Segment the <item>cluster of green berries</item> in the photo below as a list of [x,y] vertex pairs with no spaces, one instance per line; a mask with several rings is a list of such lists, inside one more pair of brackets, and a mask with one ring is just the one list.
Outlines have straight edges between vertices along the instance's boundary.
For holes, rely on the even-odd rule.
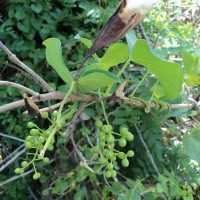
[[[29,163],[28,161],[24,161],[21,163],[21,167],[15,169],[15,173],[17,174],[21,174],[22,173],[31,165],[35,166],[34,165],[34,162],[39,160],[45,162],[43,163],[47,163],[49,162],[49,158],[47,157],[40,156],[40,152],[43,148],[46,142],[49,138],[52,133],[52,129],[56,126],[56,130],[60,133],[61,136],[65,136],[65,132],[62,132],[58,130],[63,127],[64,123],[64,122],[57,121],[59,122],[54,124],[56,125],[53,126],[53,122],[52,124],[47,130],[43,130],[38,127],[37,125],[32,122],[28,122],[27,126],[30,130],[30,135],[28,135],[25,139],[25,148],[28,150],[34,149],[35,151],[35,153],[31,153],[32,156],[33,154],[33,158]],[[48,145],[47,150],[51,151],[54,149],[55,137],[53,136],[50,141]],[[51,120],[49,118],[48,112],[44,112],[40,114],[43,119],[48,119],[52,122]],[[33,176],[33,179],[37,179],[40,178],[41,174],[40,173],[36,171]],[[54,121],[55,121],[58,114],[58,111],[54,111],[53,113]]]
[[127,167],[129,166],[129,162],[128,157],[132,157],[134,156],[134,152],[130,149],[127,153],[121,152],[119,151],[114,148],[116,143],[117,142],[120,147],[124,147],[128,144],[126,143],[134,139],[134,135],[133,134],[129,132],[128,128],[124,127],[120,129],[120,133],[118,133],[114,132],[112,126],[110,125],[105,125],[100,121],[96,121],[95,124],[96,128],[99,128],[100,130],[98,134],[99,144],[92,149],[94,154],[98,154],[101,156],[98,158],[98,162],[102,165],[106,165],[106,170],[105,175],[107,178],[114,177],[112,178],[116,177],[117,173],[114,169],[114,165],[113,164],[116,160],[117,158],[121,159],[121,163],[123,167]]

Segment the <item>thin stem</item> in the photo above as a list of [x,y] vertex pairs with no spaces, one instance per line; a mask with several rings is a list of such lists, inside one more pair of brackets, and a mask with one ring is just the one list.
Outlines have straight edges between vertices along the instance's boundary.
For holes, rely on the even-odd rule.
[[121,76],[121,75],[129,64],[131,60],[131,58],[129,58],[124,65],[120,71],[119,71],[117,75],[118,77]]
[[148,147],[145,142],[137,125],[135,125],[136,130],[139,136],[140,140],[142,143],[145,149],[146,149],[147,155],[152,165],[152,166],[158,175],[160,175],[160,173],[157,166],[156,165],[152,156],[148,148]]
[[57,120],[60,120],[63,108],[66,102],[73,90],[75,83],[73,80],[72,82],[69,90],[65,96],[62,101],[59,109],[58,114]]
[[131,94],[130,96],[129,94],[129,97],[133,97],[138,89],[144,81],[148,74],[149,74],[149,70],[148,70],[140,82]]
[[[107,124],[109,125],[109,123],[106,113],[104,103],[103,101],[99,102],[101,103],[101,105],[105,119]],[[98,93],[100,98],[102,98],[101,93],[99,88]]]
[[24,140],[17,137],[8,135],[3,133],[0,133],[0,136],[12,139],[17,141],[24,142]]
[[[129,58],[124,65],[120,71],[118,72],[117,77],[121,76],[121,75],[124,71],[130,62],[131,60],[131,58]],[[112,90],[113,85],[109,85],[106,91],[105,96],[108,96],[110,92],[111,88]]]

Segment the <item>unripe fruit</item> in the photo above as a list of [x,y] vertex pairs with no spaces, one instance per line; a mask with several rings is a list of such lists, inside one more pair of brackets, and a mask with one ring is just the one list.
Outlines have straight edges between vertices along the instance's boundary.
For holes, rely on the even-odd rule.
[[107,163],[107,159],[105,157],[101,156],[98,160],[98,162],[102,165],[106,164]]
[[112,174],[111,171],[106,171],[105,174],[106,178],[110,178]]
[[95,146],[94,148],[93,146],[93,152],[95,153],[99,153],[100,151],[100,147],[99,146]]
[[125,137],[128,133],[128,128],[124,127],[120,129],[120,133],[122,137]]
[[53,117],[57,117],[58,116],[58,112],[59,111],[55,110],[53,112]]
[[35,180],[39,178],[40,178],[41,174],[38,172],[36,172],[33,176],[34,181]]
[[130,150],[127,152],[127,156],[129,157],[133,157],[134,155],[134,151]]
[[41,117],[44,119],[48,118],[49,116],[48,112],[43,112],[42,114],[41,112]]
[[114,178],[117,176],[117,172],[114,170],[112,170],[111,173],[111,177]]
[[101,128],[103,125],[103,123],[99,120],[95,122],[96,129],[97,128]]
[[30,149],[34,146],[33,145],[31,142],[25,142],[25,148]]
[[129,165],[129,160],[127,159],[123,159],[122,162],[121,162],[123,167],[128,167]]
[[132,133],[128,132],[128,135],[124,138],[128,141],[132,141],[134,139],[134,135]]
[[115,138],[112,134],[108,134],[110,135],[107,135],[106,140],[108,144],[113,144],[115,142]]
[[120,159],[124,159],[125,158],[125,154],[123,152],[119,152],[118,155],[118,156]]
[[47,149],[50,151],[52,151],[54,148],[55,147],[51,144],[50,143]]
[[13,171],[17,174],[20,174],[21,172],[21,168],[17,168]]
[[42,159],[44,163],[48,163],[49,162],[49,158],[47,157],[45,157]]
[[113,168],[113,164],[112,163],[108,163],[106,166],[106,167],[108,170],[112,170]]
[[27,126],[28,128],[32,128],[36,125],[32,122],[28,122]]
[[37,129],[32,129],[31,128],[30,133],[32,136],[36,136],[40,134],[40,131]]
[[109,133],[111,130],[110,131],[110,126],[108,125],[104,125],[101,127],[101,131],[105,133]]
[[29,165],[30,164],[26,161],[23,161],[21,164],[21,165],[23,168],[27,168]]
[[125,147],[127,143],[127,142],[124,138],[120,138],[122,139],[119,139],[118,143],[120,147]]

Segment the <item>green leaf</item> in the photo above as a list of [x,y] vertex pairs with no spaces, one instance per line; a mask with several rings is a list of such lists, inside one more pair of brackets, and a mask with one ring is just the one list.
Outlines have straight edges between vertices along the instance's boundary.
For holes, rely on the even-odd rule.
[[126,34],[126,38],[128,46],[129,52],[129,57],[133,56],[132,55],[133,47],[135,44],[137,40],[137,36],[136,36],[134,31],[132,31],[134,30],[130,31]]
[[188,134],[188,133],[184,135],[183,140],[183,146],[187,155],[192,159],[198,162],[200,162],[200,125],[198,126],[194,129],[193,130],[191,134]]
[[126,61],[128,58],[128,49],[127,45],[120,43],[116,43],[111,45],[110,46],[104,55],[101,59],[102,67],[102,69],[107,70],[109,70],[110,67],[115,66]]
[[165,92],[163,88],[156,83],[156,85],[155,83],[151,89],[150,88],[151,91],[157,99],[159,99],[163,96],[165,96]]
[[79,79],[76,84],[77,88],[76,87],[76,92],[81,93],[85,93],[90,92],[99,88],[105,87],[113,84],[118,82],[118,78],[116,77],[111,73],[107,72],[103,70],[90,70],[87,75],[84,76]]
[[129,199],[134,200],[141,200],[140,192],[138,188],[136,187],[134,188],[129,190],[126,194],[126,199],[129,200]]
[[55,38],[50,38],[46,40],[42,44],[46,46],[46,58],[48,63],[55,69],[58,74],[62,79],[65,82],[69,85],[71,84],[72,80],[72,78],[69,72],[69,71],[65,65],[63,60],[61,48],[61,43],[59,39]]
[[[88,47],[88,50],[92,45],[92,41],[88,39],[84,38],[82,38],[78,35],[77,34],[74,38],[79,40],[80,41],[87,47]],[[91,56],[94,57],[95,60],[98,61],[99,61],[99,58],[96,53]]]
[[188,52],[184,52],[183,57],[184,67],[186,74],[191,75],[198,75],[200,72],[200,60],[198,56],[194,56],[192,55]]
[[183,72],[179,64],[170,62],[164,61],[156,57],[151,51],[148,46],[148,45],[145,40],[138,40],[133,48],[133,52],[131,60],[139,64],[143,65],[149,69],[150,73],[155,74],[155,75],[160,82],[165,92],[167,98],[172,99],[172,100],[180,96],[181,89],[183,81]]
[[198,114],[198,111],[194,110],[193,110],[190,108],[180,108],[178,109],[174,109],[170,111],[170,116],[168,117],[176,117],[185,116],[189,117],[190,116],[194,116]]
[[187,77],[186,84],[189,86],[196,86],[200,85],[200,75],[188,75]]

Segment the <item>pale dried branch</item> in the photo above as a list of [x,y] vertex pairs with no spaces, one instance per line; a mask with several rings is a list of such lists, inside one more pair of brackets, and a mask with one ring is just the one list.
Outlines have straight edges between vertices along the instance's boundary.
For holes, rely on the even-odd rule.
[[24,91],[33,96],[39,96],[39,93],[36,92],[26,87],[16,83],[8,81],[0,81],[0,86],[4,85],[2,86],[8,86],[16,88]]
[[79,108],[73,117],[72,121],[71,121],[69,126],[68,127],[66,131],[67,135],[68,136],[70,137],[74,150],[79,158],[80,160],[80,165],[84,167],[89,170],[89,171],[94,172],[92,168],[89,167],[87,163],[88,163],[88,162],[76,145],[75,140],[74,142],[73,132],[75,129],[76,123],[77,125],[77,120],[80,115],[83,111],[85,106],[85,103],[83,103]]
[[142,143],[147,153],[147,155],[152,165],[152,166],[157,174],[158,174],[159,177],[160,173],[157,166],[156,165],[152,156],[148,148],[148,147],[145,142],[139,129],[137,125],[135,125],[136,130],[139,136],[140,140]]
[[48,83],[32,70],[17,58],[17,56],[10,51],[0,40],[0,47],[8,56],[9,60],[23,69],[29,74],[31,75],[33,79],[37,81],[39,84],[49,92],[55,91],[54,90]]

